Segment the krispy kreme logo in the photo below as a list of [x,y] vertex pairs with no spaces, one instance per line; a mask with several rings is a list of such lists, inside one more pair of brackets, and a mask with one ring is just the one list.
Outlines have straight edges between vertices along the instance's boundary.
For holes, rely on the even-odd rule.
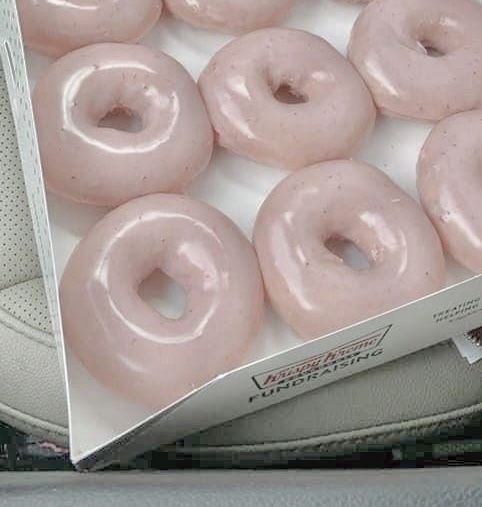
[[368,352],[379,347],[382,341],[392,326],[389,325],[364,336],[320,354],[298,362],[280,368],[274,369],[252,377],[252,379],[258,388],[262,390],[277,385],[308,375],[342,361],[344,361],[359,354]]

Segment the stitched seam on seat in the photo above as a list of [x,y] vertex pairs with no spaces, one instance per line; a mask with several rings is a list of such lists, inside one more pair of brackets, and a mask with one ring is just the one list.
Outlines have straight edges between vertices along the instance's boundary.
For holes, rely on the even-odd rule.
[[[43,276],[35,276],[26,280],[19,281],[11,285],[4,287],[0,288],[0,292],[12,289],[20,285],[27,284],[34,281],[38,280],[42,280],[43,284]],[[1,310],[11,317],[13,320],[21,322],[27,326],[40,332],[48,334],[42,329],[38,327],[32,325],[20,319],[19,319],[10,312],[4,308],[5,307],[0,306],[0,310]]]
[[204,455],[213,454],[232,453],[249,455],[264,454],[276,454],[280,459],[284,456],[291,456],[295,453],[301,453],[316,452],[326,454],[347,454],[346,447],[356,448],[357,446],[382,445],[385,447],[390,446],[391,441],[399,441],[413,437],[420,437],[425,434],[436,432],[436,430],[460,426],[468,422],[469,417],[459,417],[445,422],[396,431],[391,431],[385,432],[381,429],[379,434],[375,434],[364,437],[358,437],[343,439],[331,442],[321,443],[317,445],[307,446],[292,441],[292,447],[282,448],[277,448],[277,443],[271,444],[261,444],[254,446],[243,446],[200,448],[190,448],[186,450],[182,448],[175,448],[175,451],[180,454]]
[[[450,428],[460,427],[468,422],[469,417],[461,417],[452,419],[444,423],[436,423],[420,427],[413,428],[409,430],[383,432],[379,434],[365,437],[360,437],[321,444],[316,446],[305,446],[294,447],[287,449],[278,449],[274,448],[261,451],[251,451],[245,450],[239,451],[235,451],[220,449],[213,451],[219,454],[226,452],[235,453],[241,456],[243,455],[247,457],[261,453],[270,458],[273,462],[294,459],[312,454],[316,454],[316,458],[342,456],[355,453],[362,448],[367,449],[368,447],[389,448],[404,441],[415,438],[421,438],[434,433],[438,430],[446,430]],[[202,456],[203,452],[198,454]]]
[[[5,307],[0,306],[0,311],[1,311],[14,321],[17,321],[35,331],[49,335],[49,333],[47,333],[42,329],[29,323],[24,321],[25,320],[20,319],[9,311],[4,308]],[[5,324],[5,326],[9,328],[9,329],[13,329],[11,325]]]
[[13,408],[1,402],[0,403],[0,412],[2,412],[11,419],[18,422],[20,424],[27,424],[33,428],[37,428],[50,435],[66,437],[68,436],[68,429],[57,424],[41,419],[37,418]]
[[308,447],[301,446],[296,449],[301,450],[319,450],[323,448],[328,449],[333,448],[345,444],[353,444],[351,445],[363,444],[367,442],[376,443],[390,438],[403,436],[407,437],[420,435],[422,433],[429,433],[442,428],[455,427],[467,422],[470,418],[470,416],[461,416],[441,422],[434,423],[398,430],[394,430],[371,435],[366,437],[360,437],[320,444],[312,447],[306,446]]
[[[29,325],[15,318],[3,308],[0,307],[0,325],[4,325],[8,329],[24,336],[43,346],[55,349],[57,348],[55,342],[52,342],[52,335],[49,334],[39,329]],[[1,318],[2,312],[5,317]]]
[[[302,450],[317,449],[334,447],[352,443],[367,443],[387,438],[391,436],[414,435],[430,429],[445,428],[449,425],[457,425],[457,421],[466,421],[472,416],[482,411],[482,402],[465,408],[422,418],[352,431],[297,440],[257,444],[246,444],[227,446],[181,447],[169,446],[165,449],[170,449],[178,453],[203,455],[202,454],[226,452],[251,453]],[[440,419],[435,421],[432,419]]]
[[42,279],[43,281],[43,277],[41,276],[34,276],[34,277],[19,281],[10,285],[1,287],[0,290],[1,291],[10,289],[22,284],[24,284],[35,280]]

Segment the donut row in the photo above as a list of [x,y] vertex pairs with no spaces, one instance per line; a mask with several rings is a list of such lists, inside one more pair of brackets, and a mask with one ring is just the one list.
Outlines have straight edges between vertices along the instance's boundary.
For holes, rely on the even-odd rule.
[[[36,88],[34,100],[47,185],[52,191],[77,201],[104,206],[115,206],[132,198],[154,192],[180,192],[208,165],[213,145],[212,124],[218,145],[260,163],[293,170],[327,160],[351,157],[374,126],[377,108],[387,114],[412,118],[439,120],[452,114],[482,107],[482,6],[470,0],[376,0],[366,7],[354,25],[348,53],[354,67],[323,39],[303,31],[277,28],[259,30],[235,39],[215,54],[201,75],[198,88],[180,64],[168,56],[141,46],[106,43],[84,47],[66,55],[53,64]],[[137,117],[142,127],[134,133],[105,128],[101,121],[116,110]],[[437,57],[427,53],[430,45],[445,53]]]
[[[382,172],[366,164],[349,160],[326,162],[300,170],[282,181],[266,199],[256,220],[253,247],[233,222],[215,208],[181,195],[153,194],[129,201],[107,214],[78,245],[70,258],[61,281],[60,292],[65,340],[76,355],[97,379],[123,396],[152,409],[164,407],[223,372],[241,365],[257,339],[263,320],[264,286],[275,311],[302,339],[311,340],[412,301],[442,288],[445,280],[445,262],[439,238],[429,220],[415,201],[401,190]],[[179,319],[168,319],[143,301],[138,293],[140,284],[158,269],[185,289],[186,305]],[[352,242],[366,257],[369,266],[360,270],[352,267],[333,251],[333,243],[341,240]]]
[[[207,167],[213,148],[213,125],[218,144],[261,163],[295,170],[325,160],[350,157],[373,127],[376,113],[369,91],[351,64],[323,39],[305,32],[291,29],[272,28],[253,32],[233,41],[215,55],[199,79],[199,88],[181,65],[166,54],[138,45],[103,43],[78,49],[57,60],[37,83],[33,99],[46,182],[51,191],[79,202],[103,206],[115,206],[138,196],[156,192],[182,192],[192,179]],[[128,132],[104,127],[101,122],[105,116],[116,111],[138,116],[141,124],[140,132]],[[296,99],[297,103],[287,103],[275,94],[282,89]]]
[[25,44],[34,50],[52,56],[59,56],[78,48],[92,44],[106,42],[135,42],[142,38],[157,22],[163,10],[163,3],[174,16],[196,27],[234,34],[239,34],[279,24],[286,16],[294,4],[295,0],[166,0],[109,0],[96,0],[60,2],[56,0],[16,0],[21,22]]

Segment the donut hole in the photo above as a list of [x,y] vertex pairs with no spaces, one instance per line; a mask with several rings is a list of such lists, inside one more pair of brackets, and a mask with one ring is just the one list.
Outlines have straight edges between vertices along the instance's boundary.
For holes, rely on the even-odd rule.
[[446,26],[440,22],[426,21],[422,21],[414,30],[413,35],[413,39],[422,53],[432,58],[439,58],[457,50],[464,45],[464,35],[458,28]]
[[108,128],[123,132],[137,133],[143,130],[143,124],[142,119],[139,114],[129,108],[120,106],[116,106],[110,110],[107,114],[100,119],[98,123],[98,128]]
[[325,243],[326,248],[332,253],[342,260],[345,264],[355,270],[360,271],[368,269],[371,267],[370,261],[366,254],[361,249],[357,247],[353,241],[339,236],[333,235]]
[[423,48],[427,56],[434,57],[434,58],[441,57],[445,56],[446,52],[445,52],[435,44],[432,42],[425,40],[421,40],[423,41],[419,41],[419,43]]
[[295,89],[287,83],[283,83],[272,93],[276,100],[284,104],[300,104],[308,102],[308,97],[300,91]]
[[182,286],[177,283],[160,270],[156,270],[138,286],[138,293],[142,300],[154,309],[162,316],[168,319],[175,320],[179,319],[184,315],[186,307],[186,293]]

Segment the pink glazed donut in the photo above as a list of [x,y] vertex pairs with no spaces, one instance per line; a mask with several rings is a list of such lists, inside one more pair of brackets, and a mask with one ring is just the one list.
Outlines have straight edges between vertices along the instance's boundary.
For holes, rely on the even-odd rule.
[[[179,63],[167,55],[138,45],[110,44],[98,44],[76,50],[55,62],[38,82],[34,92],[33,101],[46,184],[52,192],[76,201],[101,206],[113,206],[142,195],[158,192],[180,192],[206,167],[212,154],[213,134],[209,119],[195,82]],[[137,114],[143,125],[139,132],[130,132],[99,126],[100,121],[110,112],[119,110]]]
[[17,0],[17,5],[20,17],[25,44],[33,50],[52,56],[59,56],[73,50],[86,45],[102,42],[134,42],[138,40],[153,27],[159,18],[162,10],[162,0],[70,0],[66,1],[52,0]]
[[[389,310],[438,290],[443,286],[445,278],[445,263],[440,241],[432,225],[415,201],[394,184],[384,173],[364,163],[352,161],[331,161],[303,169],[282,181],[269,196],[262,206],[255,225],[254,241],[268,295],[275,310],[303,339],[313,339]],[[366,257],[370,266],[363,269],[355,269],[331,250],[330,244],[351,241]]]
[[436,121],[454,113],[482,106],[482,6],[471,0],[374,0],[364,10],[354,25],[348,50],[349,58],[358,69],[370,89],[378,107],[385,114],[401,117]]
[[169,0],[165,0],[166,5],[174,16],[196,27],[234,34],[239,34],[278,24],[282,21],[294,4],[294,0]]
[[[111,212],[99,222],[79,244],[70,259],[62,278],[60,293],[66,343],[97,380],[126,398],[154,409],[163,408],[218,375],[241,365],[260,328],[263,311],[263,284],[253,248],[234,223],[221,213],[208,205],[177,195],[155,194],[130,201]],[[167,319],[142,300],[138,294],[139,284],[158,269],[185,288],[187,306],[179,319]]]
[[372,99],[361,78],[348,61],[323,39],[303,31],[278,28],[270,28],[247,34],[229,43],[214,56],[200,77],[199,84],[220,145],[260,163],[291,169],[297,169],[320,161],[351,156],[374,124],[376,113]]
[[421,152],[418,165],[418,188],[422,204],[437,229],[446,250],[461,264],[476,273],[482,274],[482,109],[457,114],[445,119],[434,127]]

